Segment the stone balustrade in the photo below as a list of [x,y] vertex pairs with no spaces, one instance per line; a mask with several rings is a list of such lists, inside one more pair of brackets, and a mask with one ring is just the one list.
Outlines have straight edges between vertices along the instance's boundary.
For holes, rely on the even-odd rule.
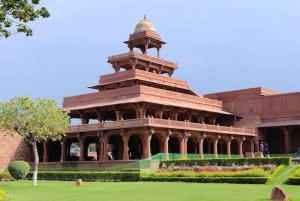
[[185,121],[178,121],[162,119],[152,118],[141,118],[143,119],[138,119],[126,120],[110,122],[101,122],[94,124],[86,124],[82,125],[70,126],[68,133],[79,132],[92,131],[96,131],[114,129],[120,129],[136,127],[150,126],[155,127],[186,130],[195,131],[199,131],[224,134],[237,135],[256,136],[255,131],[256,130],[250,129],[239,128],[233,127],[228,127],[216,125],[193,123]]

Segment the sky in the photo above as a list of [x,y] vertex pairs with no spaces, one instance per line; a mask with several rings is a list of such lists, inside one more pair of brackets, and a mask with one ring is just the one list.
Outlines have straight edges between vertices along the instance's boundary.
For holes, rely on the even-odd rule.
[[[129,51],[128,47],[124,43],[134,31],[135,26],[146,15],[148,20],[154,24],[156,31],[166,43],[161,50],[161,57],[165,60],[177,62],[179,67],[172,77],[188,81],[190,87],[202,95],[211,93],[255,87],[265,87],[281,93],[300,91],[299,79],[300,69],[300,0],[294,0],[187,0],[154,0],[150,1],[132,0],[112,0],[108,1],[90,0],[83,1],[75,0],[41,0],[41,6],[46,6],[52,17],[45,19],[41,18],[28,24],[33,30],[33,37],[27,37],[23,34],[16,34],[6,39],[0,39],[0,101],[7,101],[16,96],[46,97],[56,100],[61,107],[64,97],[97,91],[86,88],[98,83],[100,75],[114,73],[113,69],[107,61],[108,56],[125,53]],[[152,55],[156,55],[154,51],[150,51]]]

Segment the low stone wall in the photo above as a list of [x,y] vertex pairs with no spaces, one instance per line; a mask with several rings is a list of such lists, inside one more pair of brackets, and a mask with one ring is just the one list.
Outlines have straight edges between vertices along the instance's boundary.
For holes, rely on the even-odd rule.
[[4,171],[7,167],[11,161],[18,160],[23,160],[28,161],[29,153],[29,148],[26,142],[17,134],[13,135],[15,136],[13,137],[9,135],[5,136],[4,132],[0,132],[0,172]]

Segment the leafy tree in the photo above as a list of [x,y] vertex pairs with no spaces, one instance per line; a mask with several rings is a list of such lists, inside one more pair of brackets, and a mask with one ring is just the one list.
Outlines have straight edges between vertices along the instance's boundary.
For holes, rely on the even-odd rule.
[[60,140],[67,130],[70,124],[70,119],[67,112],[64,112],[59,108],[57,102],[53,100],[45,98],[38,98],[34,100],[29,97],[16,97],[7,102],[0,102],[0,130],[6,131],[6,134],[13,135],[17,132],[26,141],[31,145],[33,149],[34,161],[33,186],[37,185],[37,180],[38,164],[39,160],[37,148],[37,142],[48,139],[55,140]]
[[50,15],[48,11],[45,7],[37,8],[37,4],[38,6],[40,2],[40,0],[0,0],[0,38],[4,37],[7,38],[12,34],[10,30],[11,27],[16,26],[16,32],[18,33],[23,32],[27,36],[32,36],[32,29],[29,28],[26,24],[27,22],[32,21],[33,21],[39,18],[39,17],[48,18]]

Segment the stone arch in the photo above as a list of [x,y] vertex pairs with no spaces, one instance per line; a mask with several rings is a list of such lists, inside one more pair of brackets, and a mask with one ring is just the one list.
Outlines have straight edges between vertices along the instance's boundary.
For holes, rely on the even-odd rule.
[[231,155],[238,155],[239,153],[239,147],[238,143],[236,139],[233,139],[231,142],[230,148],[231,150]]
[[151,155],[154,155],[159,153],[159,148],[160,146],[158,137],[156,135],[152,135],[151,142],[150,140],[150,145]]
[[60,141],[54,141],[50,140],[47,142],[47,146],[48,162],[58,162],[60,161],[61,153],[61,148]]
[[118,134],[113,134],[108,136],[108,151],[109,159],[118,160],[122,160],[123,148],[123,142],[122,137]]
[[295,128],[291,133],[290,137],[291,147],[291,151],[292,153],[296,153],[297,149],[296,149],[299,145],[300,147],[300,128]]
[[251,141],[248,139],[247,139],[243,141],[242,149],[244,156],[245,154],[245,152],[251,152]]
[[[94,161],[98,160],[99,152],[100,148],[99,145],[99,141],[98,137],[94,136],[89,136],[85,138],[84,149],[84,157],[86,161]],[[95,147],[94,150],[89,150],[89,148],[91,144],[94,144]]]
[[[77,138],[66,138],[65,144],[66,150],[66,161],[79,161],[80,153],[80,151],[79,142]],[[75,146],[76,148],[76,149],[74,148]]]
[[221,138],[220,140],[219,138],[218,145],[218,154],[226,154],[226,145],[225,141]]
[[193,138],[188,138],[187,145],[187,153],[194,154],[198,153],[197,152],[197,143],[195,139]]
[[128,142],[129,155],[129,159],[141,159],[142,157],[142,149],[143,151],[142,143],[141,139],[139,135],[131,135]]
[[276,154],[285,153],[285,140],[284,133],[279,129],[272,129],[268,131],[266,135],[266,140],[268,144],[269,150],[269,152],[272,154]]
[[169,148],[168,152],[171,153],[178,153],[180,152],[179,149],[180,146],[178,137],[169,137],[169,143],[168,141]]

